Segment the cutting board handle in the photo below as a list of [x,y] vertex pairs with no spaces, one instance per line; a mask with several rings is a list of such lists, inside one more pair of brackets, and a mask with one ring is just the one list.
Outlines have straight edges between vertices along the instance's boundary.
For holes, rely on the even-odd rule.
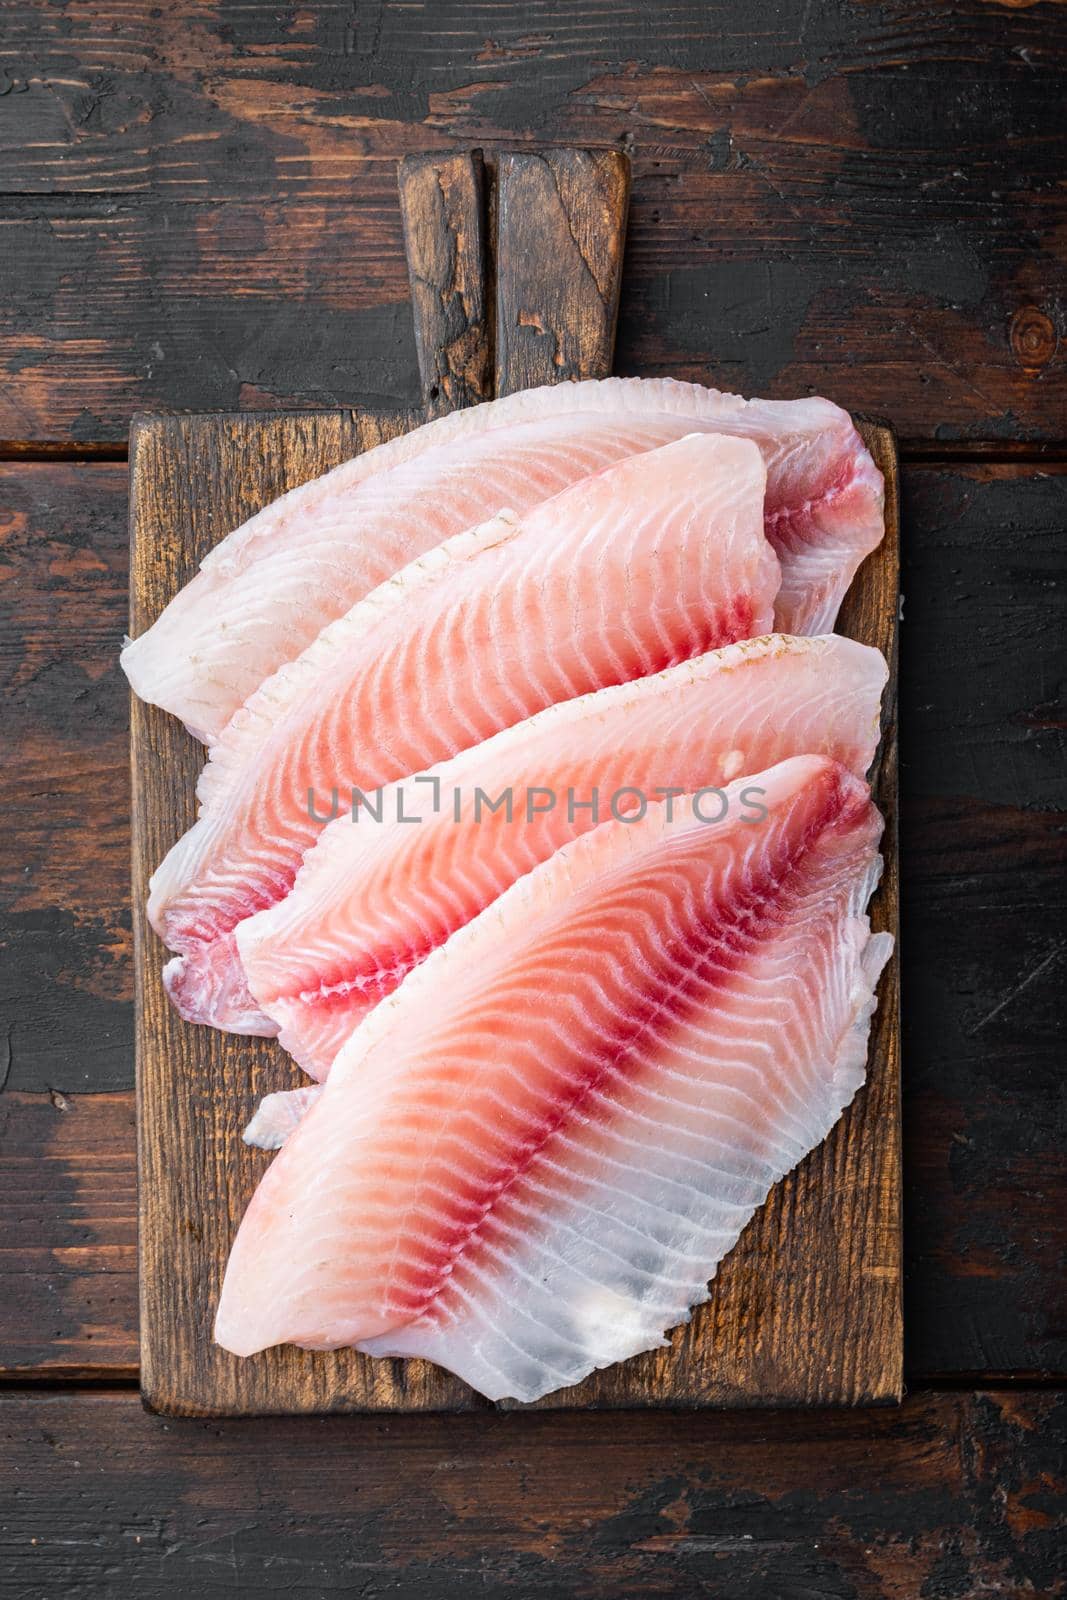
[[495,387],[498,396],[540,384],[609,376],[612,368],[630,188],[630,160],[619,151],[561,149],[541,152],[504,153],[499,158],[497,192],[496,320]]
[[399,187],[424,402],[428,417],[536,385],[608,376],[612,368],[631,181],[629,160],[621,151],[554,149],[500,153],[496,165],[495,201],[490,197],[487,167],[480,151],[406,158],[399,167]]

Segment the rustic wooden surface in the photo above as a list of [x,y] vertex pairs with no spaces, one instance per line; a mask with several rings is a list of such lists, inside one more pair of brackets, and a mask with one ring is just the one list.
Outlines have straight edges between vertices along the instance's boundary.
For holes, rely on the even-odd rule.
[[[0,1369],[22,1386],[88,1377],[111,1393],[31,1388],[4,1400],[2,1595],[297,1593],[610,1593],[786,1600],[1051,1595],[1062,1591],[1062,1399],[1067,1376],[1065,1110],[1062,1091],[1063,883],[1062,583],[1055,587],[1067,518],[1062,7],[963,0],[844,7],[782,0],[771,17],[733,0],[672,5],[440,0],[430,12],[391,0],[352,7],[181,0],[165,8],[8,0],[0,40],[0,439],[0,682],[5,740],[0,772]],[[783,395],[813,391],[891,418],[905,443],[901,704],[906,1372],[911,1397],[900,1410],[834,1414],[529,1416],[181,1425],[145,1417],[131,1392],[137,1362],[126,692],[113,661],[126,621],[125,434],[134,409],[345,405],[360,393],[404,409],[420,397],[393,167],[401,154],[528,143],[587,143],[630,150],[635,178],[616,364]]]
[[141,1411],[134,1396],[54,1393],[0,1398],[0,1594],[3,1600],[198,1596],[398,1597],[402,1600],[441,1600],[475,1592],[489,1600],[614,1600],[637,1595],[736,1600],[1047,1600],[1062,1594],[1067,1410],[1060,1394],[963,1394],[915,1397],[903,1407],[873,1412],[589,1416],[561,1415],[166,1422]]
[[397,158],[430,150],[552,143],[628,150],[634,162],[634,193],[618,355],[619,371],[672,374],[777,395],[826,391],[852,409],[891,416],[906,439],[1062,439],[1067,394],[1062,103],[1067,40],[1058,4],[883,0],[875,6],[780,0],[769,17],[747,0],[586,0],[578,8],[558,0],[449,0],[279,5],[262,0],[111,1],[8,0],[0,48],[1,228],[0,439],[123,440],[136,409],[349,405],[370,394],[385,406],[414,404],[418,385],[394,173]]
[[[304,1081],[276,1042],[231,1037],[184,1023],[166,999],[159,977],[165,954],[144,913],[149,877],[170,845],[192,823],[202,751],[171,716],[135,701],[132,707],[133,909],[141,1178],[141,1373],[146,1403],[168,1415],[243,1415],[333,1410],[447,1410],[485,1407],[462,1382],[424,1362],[374,1361],[350,1351],[318,1355],[287,1348],[239,1361],[213,1344],[211,1325],[233,1232],[270,1158],[243,1145],[241,1132],[263,1094]],[[866,1403],[899,1399],[902,1377],[900,1207],[899,966],[895,956],[882,980],[870,1052],[869,1082],[828,1140],[776,1189],[716,1277],[710,1300],[672,1338],[669,1348],[617,1365],[539,1403],[542,1408],[689,1404]],[[131,441],[131,629],[141,633],[218,539],[253,509],[370,442],[350,415],[148,418],[135,423]],[[887,539],[856,580],[841,627],[882,649],[895,669],[899,565],[895,445],[887,429],[870,426],[864,431],[887,479]],[[897,932],[896,791],[896,696],[888,690],[874,791],[887,819],[885,879],[872,908],[873,926]]]

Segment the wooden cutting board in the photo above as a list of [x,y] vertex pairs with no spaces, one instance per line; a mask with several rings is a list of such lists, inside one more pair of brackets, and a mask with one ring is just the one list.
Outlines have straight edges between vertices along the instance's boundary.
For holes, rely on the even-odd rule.
[[[479,154],[419,160],[401,168],[401,191],[425,409],[417,414],[345,412],[137,417],[131,431],[131,633],[143,632],[218,540],[269,500],[374,444],[445,410],[536,383],[604,375],[610,371],[629,185],[627,160],[616,153],[564,151],[499,157],[494,207]],[[173,718],[132,699],[133,924],[136,960],[142,1394],[147,1405],[162,1414],[231,1416],[278,1412],[469,1410],[490,1407],[461,1381],[427,1363],[277,1349],[242,1362],[212,1344],[211,1324],[231,1239],[269,1157],[242,1144],[241,1131],[263,1093],[295,1085],[300,1076],[276,1043],[227,1036],[183,1023],[166,999],[159,980],[165,953],[143,914],[149,875],[173,842],[194,820],[194,788],[204,753]],[[899,1033],[899,962],[895,956],[882,976],[866,1087],[823,1145],[776,1189],[719,1271],[709,1300],[663,1349],[617,1365],[539,1403],[540,1408],[869,1404],[899,1400],[902,1390]],[[860,428],[887,480],[886,539],[860,572],[841,615],[840,630],[883,650],[892,667],[873,789],[886,820],[884,881],[872,905],[873,926],[898,933],[896,682],[899,540],[896,450],[889,428],[861,421]]]

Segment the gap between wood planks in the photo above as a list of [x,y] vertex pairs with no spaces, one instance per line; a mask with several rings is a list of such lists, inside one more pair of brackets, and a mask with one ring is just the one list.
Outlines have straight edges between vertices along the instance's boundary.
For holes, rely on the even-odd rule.
[[[114,1368],[105,1373],[86,1367],[52,1368],[45,1373],[7,1371],[0,1375],[0,1394],[11,1392],[32,1392],[38,1394],[64,1394],[74,1390],[123,1394],[139,1392],[140,1376],[138,1367]],[[904,1400],[921,1394],[1067,1392],[1067,1374],[1024,1371],[1019,1373],[999,1372],[955,1373],[939,1376],[934,1374],[912,1382],[905,1381]],[[882,1406],[834,1406],[829,1408],[811,1407],[785,1408],[810,1411],[824,1409],[835,1411],[856,1410],[885,1410]],[[677,1412],[690,1412],[694,1407],[679,1405]],[[620,1415],[619,1411],[602,1411],[603,1415]],[[425,1416],[457,1414],[427,1412]],[[670,1414],[671,1407],[658,1408]],[[724,1411],[740,1408],[723,1407]],[[348,1414],[359,1417],[359,1411]],[[756,1410],[755,1415],[766,1414]]]
[[[1067,441],[1035,442],[1006,440],[940,442],[935,440],[902,438],[898,443],[902,465],[1067,465]],[[96,462],[123,463],[128,460],[128,446],[122,441],[34,441],[0,440],[0,463],[83,463]]]

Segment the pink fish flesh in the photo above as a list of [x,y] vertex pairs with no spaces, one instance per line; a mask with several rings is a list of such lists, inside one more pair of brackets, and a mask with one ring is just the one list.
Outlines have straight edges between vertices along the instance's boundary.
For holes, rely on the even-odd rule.
[[616,810],[653,800],[666,789],[694,792],[802,753],[827,755],[862,776],[875,753],[886,666],[880,652],[836,635],[803,638],[774,635],[731,645],[647,678],[558,704],[420,776],[418,783],[404,778],[377,796],[377,808],[349,812],[329,825],[307,856],[289,896],[239,925],[236,941],[251,993],[262,1010],[279,1024],[282,1044],[311,1075],[320,1080],[359,1021],[414,965],[539,862]]
[[[320,1096],[265,1175],[242,1222],[228,1266],[214,1329],[220,1345],[242,1357],[284,1342],[322,1350],[351,1344],[374,1356],[421,1356],[455,1372],[489,1397],[531,1400],[662,1342],[707,1294],[707,1283],[773,1185],[825,1137],[862,1083],[875,984],[893,941],[871,933],[865,907],[878,877],[880,820],[864,783],[828,759],[803,756],[729,786],[726,819],[710,827],[660,801],[638,822],[609,821],[563,848],[524,877],[437,950],[364,1020],[342,1051]],[[762,792],[763,820],[750,816],[741,791],[754,783]]]
[[784,567],[776,624],[782,632],[828,632],[855,568],[882,537],[882,479],[846,412],[826,400],[754,401],[671,380],[612,379],[527,391],[440,419],[357,457],[267,506],[216,546],[154,624],[122,651],[122,664],[137,695],[177,714],[197,737],[210,744],[261,683],[385,579],[436,545],[507,507],[520,515],[579,480],[630,454],[658,447],[693,431],[708,430],[754,439],[767,466],[766,528]]
[[769,630],[779,579],[778,562],[763,532],[764,465],[755,443],[741,437],[694,433],[661,449],[627,457],[532,510],[522,522],[505,516],[445,543],[392,579],[328,629],[301,656],[263,685],[218,741],[200,779],[201,815],[153,876],[148,910],[153,926],[178,957],[164,972],[168,991],[184,1017],[241,1032],[276,1031],[249,996],[233,937],[238,923],[289,893],[303,856],[331,813],[334,794],[346,809],[353,786],[364,793],[442,760],[560,700],[652,673],[724,644]]

